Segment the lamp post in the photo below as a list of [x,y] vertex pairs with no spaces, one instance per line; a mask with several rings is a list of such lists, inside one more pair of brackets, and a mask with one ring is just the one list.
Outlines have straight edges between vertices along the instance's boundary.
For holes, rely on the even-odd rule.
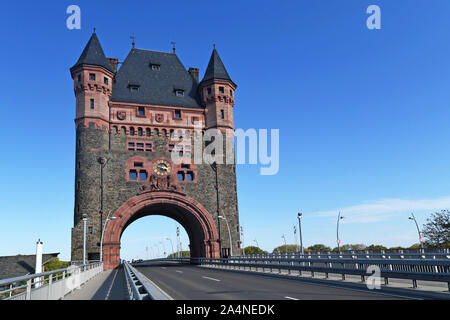
[[257,248],[259,248],[259,247],[258,243],[256,239],[252,240],[256,243]]
[[106,219],[105,220],[104,226],[102,230],[102,232],[100,244],[100,262],[104,261],[103,260],[103,243],[104,233],[107,225],[110,220],[113,220],[117,218],[115,216],[111,217],[110,216],[113,210],[110,210]]
[[218,228],[218,232],[219,252],[219,257],[222,257],[222,252],[221,237],[220,218],[219,219],[220,213],[219,198],[218,179],[218,169],[217,164],[216,162],[212,162],[214,163],[210,164],[211,167],[215,173],[215,180],[216,198],[217,218]]
[[[283,233],[282,237],[284,241],[285,253],[287,253],[287,245],[285,236]],[[280,252],[281,254],[281,249]]]
[[339,212],[337,222],[337,241],[338,249],[338,253],[340,253],[340,243],[341,241],[339,237],[339,224],[340,220],[345,219],[343,218],[345,217],[341,216],[341,212]]
[[245,255],[244,237],[244,233],[243,228],[244,227],[240,226],[240,230],[241,246],[241,250],[240,254],[242,255],[242,253]]
[[419,238],[419,240],[422,253],[423,251],[423,238],[416,219],[413,213],[411,213],[411,217],[407,218],[414,221],[416,225],[417,230]]
[[302,213],[300,212],[298,213],[299,229],[300,245],[301,254],[303,255],[304,253],[304,251],[302,239],[302,234],[301,221]]
[[217,217],[220,219],[221,219],[225,220],[227,227],[229,235],[230,254],[230,256],[233,256],[232,245],[232,240],[231,233],[228,222],[226,218],[223,216],[221,215]]
[[166,240],[169,240],[171,244],[172,251],[172,255],[173,253],[175,258],[175,256],[173,248],[173,243],[170,237],[167,237]]
[[165,246],[164,245],[163,241],[158,242],[162,245],[163,251],[163,258],[165,258],[166,254]]
[[82,215],[83,227],[83,265],[87,264],[86,263],[86,229],[87,215],[85,214]]

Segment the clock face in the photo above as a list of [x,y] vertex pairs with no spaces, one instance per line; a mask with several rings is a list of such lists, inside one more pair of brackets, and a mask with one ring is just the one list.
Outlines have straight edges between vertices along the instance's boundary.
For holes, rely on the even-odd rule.
[[158,160],[154,163],[153,168],[154,173],[160,176],[167,175],[171,172],[171,166],[169,162],[165,160]]

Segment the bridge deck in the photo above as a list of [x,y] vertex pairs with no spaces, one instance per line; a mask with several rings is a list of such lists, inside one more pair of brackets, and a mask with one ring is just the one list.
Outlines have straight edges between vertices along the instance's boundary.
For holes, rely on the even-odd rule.
[[115,270],[108,270],[101,273],[73,292],[65,296],[62,300],[127,300],[128,298],[126,288],[126,282],[123,267]]
[[360,299],[401,299],[401,297],[372,293],[367,291],[339,288],[332,285],[320,285],[301,282],[249,273],[229,272],[218,269],[212,269],[195,266],[169,263],[147,262],[134,265],[136,269],[147,277],[174,299],[197,300],[215,300],[219,299],[230,300],[291,300],[338,299],[343,300]]

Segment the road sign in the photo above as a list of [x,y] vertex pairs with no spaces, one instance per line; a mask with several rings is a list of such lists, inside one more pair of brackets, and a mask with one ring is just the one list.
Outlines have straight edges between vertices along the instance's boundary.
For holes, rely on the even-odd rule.
[[337,244],[340,244],[341,242],[341,240],[339,239],[337,239]]
[[424,238],[421,237],[420,240],[421,244],[422,243],[424,242]]

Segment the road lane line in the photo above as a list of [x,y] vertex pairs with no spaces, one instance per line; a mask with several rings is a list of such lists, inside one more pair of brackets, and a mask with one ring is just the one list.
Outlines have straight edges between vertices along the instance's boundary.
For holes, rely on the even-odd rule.
[[203,276],[201,277],[203,278],[211,280],[216,281],[218,282],[221,281],[221,280],[209,277]]
[[183,271],[177,270],[174,271],[178,273],[183,273]]
[[160,267],[163,269],[168,269],[165,267]]
[[292,300],[299,300],[299,299],[287,296],[284,297],[284,298]]

